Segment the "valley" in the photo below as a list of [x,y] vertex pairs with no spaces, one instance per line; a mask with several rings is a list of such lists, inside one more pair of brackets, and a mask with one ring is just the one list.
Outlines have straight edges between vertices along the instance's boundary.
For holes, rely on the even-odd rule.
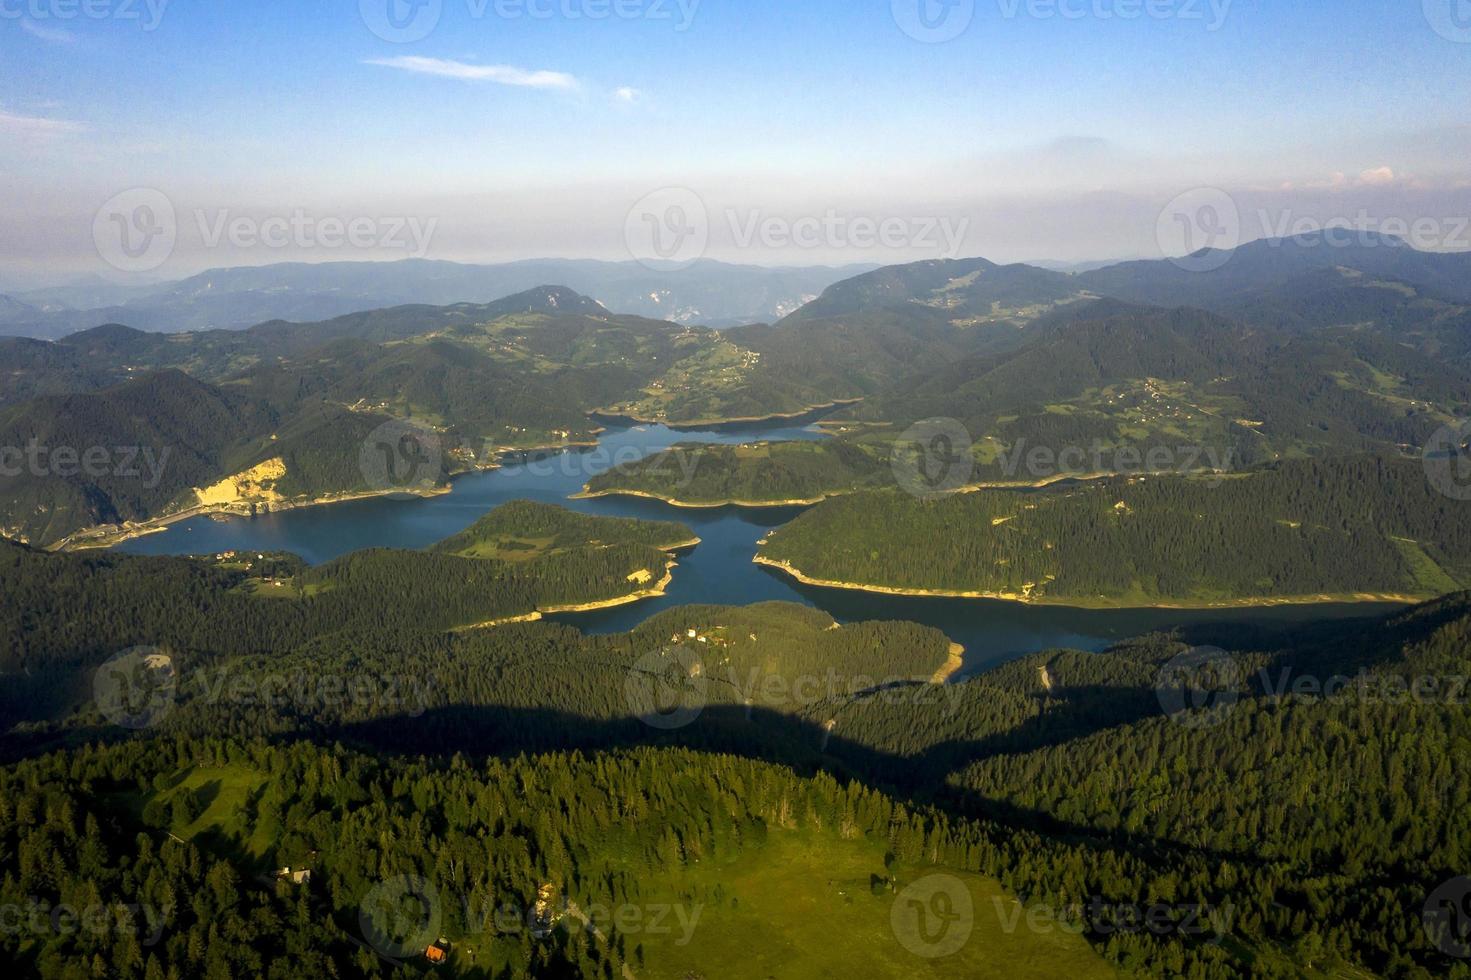
[[0,978],[95,980],[1471,980],[1471,8],[1471,0],[1292,4],[1197,0],[773,2],[769,0],[360,0],[337,3],[0,0],[0,624]]

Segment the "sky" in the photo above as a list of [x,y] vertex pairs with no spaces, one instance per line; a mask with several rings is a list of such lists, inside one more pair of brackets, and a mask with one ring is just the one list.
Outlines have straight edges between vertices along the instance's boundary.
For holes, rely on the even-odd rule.
[[0,0],[0,290],[95,274],[111,278],[179,278],[205,268],[275,262],[418,257],[482,262],[544,257],[715,259],[766,265],[846,264],[981,255],[997,261],[1081,261],[1163,255],[1326,223],[1404,227],[1417,248],[1471,249],[1471,209],[1471,0],[787,0]]

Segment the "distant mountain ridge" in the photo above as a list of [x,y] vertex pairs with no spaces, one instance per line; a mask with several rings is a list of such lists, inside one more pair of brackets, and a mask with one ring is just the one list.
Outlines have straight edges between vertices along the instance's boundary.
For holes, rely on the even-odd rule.
[[1402,292],[1405,285],[1427,299],[1456,304],[1471,303],[1471,252],[1439,253],[1419,251],[1396,237],[1349,230],[1330,230],[1315,234],[1253,241],[1228,252],[1202,251],[1188,261],[1180,259],[1137,260],[1073,273],[1023,265],[999,265],[982,258],[928,261],[885,267],[831,285],[821,296],[782,321],[786,326],[829,317],[904,311],[919,317],[931,310],[956,323],[1008,318],[1020,322],[1035,318],[1066,302],[1103,298],[1167,308],[1188,306],[1236,316],[1267,298],[1278,304],[1290,299],[1294,288],[1389,286]]
[[214,270],[156,287],[111,287],[93,284],[39,290],[15,299],[20,307],[0,311],[0,333],[53,339],[113,321],[147,331],[172,332],[242,328],[272,320],[319,321],[359,311],[414,304],[445,306],[464,302],[484,303],[555,281],[594,298],[610,310],[682,323],[721,327],[780,319],[821,293],[828,285],[874,266],[773,268],[702,261],[680,271],[653,270],[639,263],[584,260],[531,260],[495,266],[412,259],[393,262],[296,263]]
[[6,319],[27,317],[36,315],[40,312],[34,307],[18,300],[8,295],[0,294],[0,321]]
[[1281,239],[1262,239],[1239,246],[1227,255],[1210,251],[1192,257],[1193,261],[1147,260],[1124,263],[1080,274],[1075,278],[1085,287],[1101,295],[1164,306],[1193,305],[1214,309],[1228,306],[1241,291],[1278,287],[1300,276],[1327,269],[1344,268],[1409,284],[1435,297],[1454,302],[1471,302],[1471,252],[1445,253],[1418,251],[1399,238],[1365,231],[1333,230]]

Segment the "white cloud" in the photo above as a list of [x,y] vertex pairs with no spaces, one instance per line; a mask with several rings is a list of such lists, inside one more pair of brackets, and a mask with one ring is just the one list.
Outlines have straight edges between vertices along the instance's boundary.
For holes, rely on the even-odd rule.
[[1326,177],[1305,182],[1303,186],[1310,190],[1335,190],[1339,191],[1362,187],[1374,187],[1394,185],[1398,179],[1392,167],[1385,166],[1362,171],[1357,177],[1352,177],[1342,172],[1335,172]]
[[540,70],[528,70],[506,65],[477,65],[448,60],[415,56],[403,56],[391,58],[368,60],[367,64],[471,82],[488,82],[502,85],[543,89],[573,90],[579,87],[577,79],[572,75],[560,72]]
[[13,133],[24,135],[54,135],[80,131],[83,127],[79,124],[71,121],[21,115],[7,112],[0,108],[0,132]]
[[77,38],[75,34],[63,28],[42,26],[27,18],[22,18],[19,22],[22,30],[37,38],[48,42],[69,44],[76,42]]
[[614,100],[621,104],[633,104],[641,100],[642,96],[642,92],[635,88],[625,86],[617,88],[614,92]]

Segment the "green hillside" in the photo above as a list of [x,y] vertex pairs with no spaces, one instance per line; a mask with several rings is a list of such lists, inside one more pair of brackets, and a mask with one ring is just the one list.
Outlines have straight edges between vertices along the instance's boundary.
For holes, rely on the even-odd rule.
[[637,493],[694,505],[811,501],[828,494],[879,486],[892,479],[890,464],[881,446],[875,451],[848,441],[824,440],[811,442],[761,443],[745,445],[682,445],[594,477],[586,486],[586,495]]
[[433,546],[432,551],[475,558],[495,558],[511,561],[523,561],[549,554],[590,547],[610,547],[620,545],[636,545],[670,550],[699,542],[688,527],[672,522],[660,522],[585,515],[560,507],[525,501],[515,501],[496,508],[462,532]]
[[1471,505],[1437,494],[1417,460],[1357,458],[1290,462],[1221,476],[1118,478],[1043,493],[985,490],[928,501],[892,491],[834,498],[806,512],[771,536],[760,555],[817,581],[906,591],[975,594],[1082,605],[1207,605],[1374,595],[1429,597],[1471,584]]

